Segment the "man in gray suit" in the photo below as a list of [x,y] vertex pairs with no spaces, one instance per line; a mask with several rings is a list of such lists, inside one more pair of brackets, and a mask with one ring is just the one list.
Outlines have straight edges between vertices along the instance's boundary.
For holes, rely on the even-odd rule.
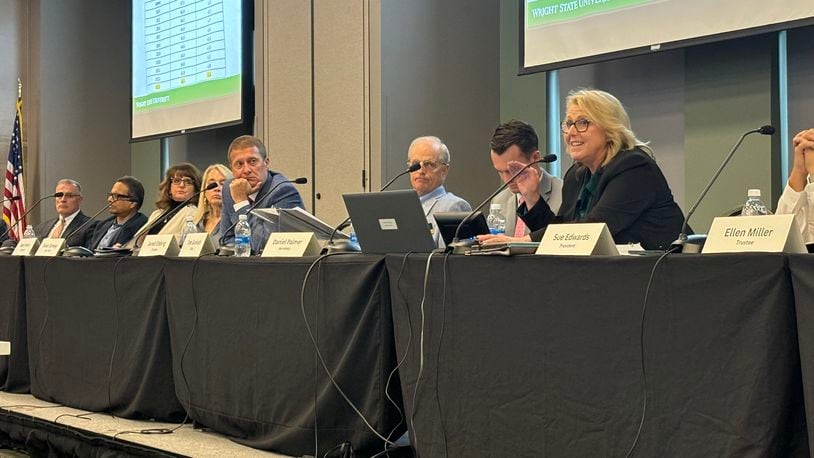
[[450,168],[450,154],[448,148],[439,137],[432,136],[423,136],[413,140],[408,150],[407,163],[408,168],[414,163],[420,163],[422,168],[410,173],[410,179],[413,189],[417,191],[427,220],[432,226],[433,236],[438,247],[444,247],[444,243],[441,237],[435,221],[432,215],[438,212],[454,212],[471,211],[471,206],[463,199],[446,190],[444,184]]
[[[490,143],[492,164],[505,184],[512,176],[508,164],[513,161],[525,164],[541,159],[541,155],[538,145],[538,137],[533,127],[529,124],[519,120],[512,120],[497,126]],[[500,204],[506,220],[506,240],[526,241],[531,240],[528,236],[529,232],[525,225],[516,215],[516,211],[520,204],[519,200],[520,196],[516,183],[512,183],[492,199],[492,204]],[[562,199],[562,180],[552,176],[541,168],[540,175],[539,189],[541,195],[555,213],[559,210]]]

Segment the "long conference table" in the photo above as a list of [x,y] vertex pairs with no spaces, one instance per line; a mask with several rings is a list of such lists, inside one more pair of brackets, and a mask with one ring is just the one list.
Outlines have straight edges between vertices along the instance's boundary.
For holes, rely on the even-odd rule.
[[194,420],[243,444],[297,456],[325,451],[348,439],[364,457],[384,448],[382,437],[398,438],[406,425],[419,456],[625,456],[635,441],[634,456],[810,456],[809,442],[814,436],[814,256],[781,254],[671,255],[658,265],[644,300],[655,257],[477,257],[416,254],[334,256],[314,264],[315,259],[133,258],[106,259],[0,258],[0,341],[12,341],[12,356],[0,358],[0,390],[24,392],[65,405],[127,417],[179,421],[187,413]]

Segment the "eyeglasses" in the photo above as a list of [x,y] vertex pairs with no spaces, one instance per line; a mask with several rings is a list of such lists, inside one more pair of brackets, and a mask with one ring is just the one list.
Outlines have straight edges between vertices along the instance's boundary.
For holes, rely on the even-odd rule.
[[114,201],[125,200],[129,200],[133,198],[129,195],[120,194],[116,193],[108,193],[108,198],[113,200]]
[[582,118],[584,119],[579,119],[575,121],[568,120],[561,122],[561,129],[563,133],[567,133],[573,125],[576,128],[577,132],[585,132],[588,128],[591,122],[590,120]]
[[408,161],[407,166],[408,168],[415,164],[420,162],[422,168],[418,170],[433,171],[440,167],[448,164],[439,161],[425,160],[423,161]]
[[185,177],[183,178],[178,177],[175,177],[171,178],[171,183],[175,185],[178,185],[191,186],[194,184],[194,180],[190,178]]

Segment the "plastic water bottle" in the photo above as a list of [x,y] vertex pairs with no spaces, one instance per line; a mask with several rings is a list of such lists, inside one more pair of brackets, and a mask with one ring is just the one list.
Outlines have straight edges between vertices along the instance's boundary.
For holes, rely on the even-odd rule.
[[198,229],[193,220],[193,216],[187,216],[182,230],[180,244],[182,246],[184,245],[187,235],[197,233]]
[[744,216],[767,215],[770,213],[764,203],[760,200],[761,194],[760,189],[748,189],[748,198],[742,209],[741,215]]
[[27,225],[22,237],[24,239],[36,238],[36,234],[31,224]]
[[247,215],[241,214],[234,230],[235,238],[235,251],[234,255],[238,257],[249,257],[251,254],[251,228],[247,219]]
[[506,221],[505,217],[502,213],[502,205],[493,203],[490,207],[490,212],[486,220],[488,226],[491,234],[505,234],[505,229]]

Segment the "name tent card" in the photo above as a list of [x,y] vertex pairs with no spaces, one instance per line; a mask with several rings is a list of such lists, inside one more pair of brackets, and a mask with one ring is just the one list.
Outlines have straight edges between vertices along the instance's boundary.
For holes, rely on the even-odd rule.
[[35,255],[38,257],[43,256],[50,257],[55,256],[59,256],[62,250],[65,245],[65,239],[61,238],[47,238],[42,241]]
[[31,256],[35,254],[37,249],[39,246],[39,240],[35,238],[29,238],[27,239],[23,239],[18,242],[12,254],[14,256]]
[[782,215],[744,216],[738,217],[718,217],[714,219],[709,231],[702,253],[766,252],[806,253],[807,251],[792,214]]
[[174,235],[170,234],[163,235],[150,235],[146,236],[144,241],[138,254],[139,257],[146,256],[177,256],[179,252],[178,244]]
[[11,353],[11,343],[6,341],[0,341],[0,355],[10,355]]
[[181,248],[178,255],[180,257],[198,257],[215,253],[214,246],[208,233],[193,233],[187,235]]
[[314,256],[319,255],[321,249],[314,232],[274,232],[270,236],[265,246],[261,256],[264,257],[291,257]]
[[573,223],[571,224],[553,224],[548,226],[535,254],[540,255],[577,255],[581,256],[598,255],[619,255],[618,251],[605,223]]

